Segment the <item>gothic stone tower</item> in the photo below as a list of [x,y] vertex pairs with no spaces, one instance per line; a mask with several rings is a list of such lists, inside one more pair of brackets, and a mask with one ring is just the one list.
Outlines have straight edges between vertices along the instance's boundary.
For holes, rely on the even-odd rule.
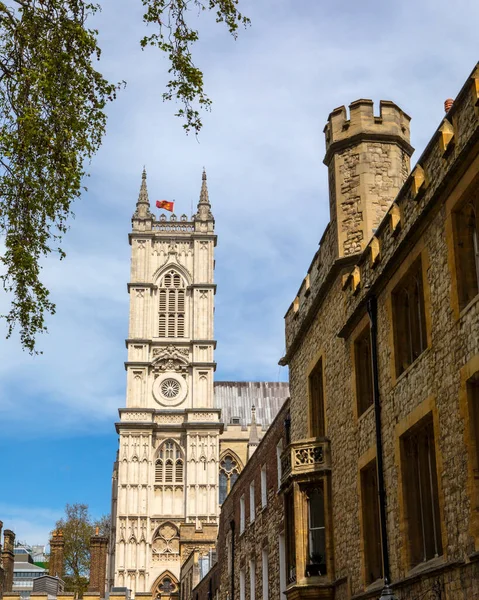
[[215,236],[213,219],[204,172],[197,212],[190,221],[185,214],[178,220],[173,214],[168,222],[164,214],[157,220],[150,211],[145,172],[143,172],[141,187],[129,237],[132,250],[131,270],[129,335],[126,344],[128,349],[126,407],[120,410],[120,422],[116,425],[119,436],[119,453],[114,473],[113,508],[113,554],[110,558],[109,577],[115,586],[126,586],[134,592],[152,592],[154,597],[177,593],[181,558],[196,539],[215,538],[218,514],[218,473],[220,422],[220,409],[213,408],[213,387],[214,359],[213,320],[215,285],[213,281]]

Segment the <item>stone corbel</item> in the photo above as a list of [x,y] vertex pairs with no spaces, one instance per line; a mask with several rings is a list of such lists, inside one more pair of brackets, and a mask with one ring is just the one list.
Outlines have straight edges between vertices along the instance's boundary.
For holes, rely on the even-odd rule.
[[391,233],[395,234],[398,230],[400,226],[401,222],[401,218],[400,209],[398,205],[393,203],[389,212],[390,218],[390,229]]
[[473,102],[475,109],[476,116],[479,118],[479,67],[477,67],[472,76],[472,88]]
[[412,182],[411,187],[412,199],[418,200],[420,195],[427,187],[427,181],[425,172],[421,165],[418,164],[412,173]]
[[452,124],[445,118],[439,130],[439,141],[441,152],[443,155],[451,151],[455,145],[454,128]]
[[379,262],[380,258],[380,243],[378,238],[377,237],[373,237],[370,242],[370,263],[371,267],[373,267]]

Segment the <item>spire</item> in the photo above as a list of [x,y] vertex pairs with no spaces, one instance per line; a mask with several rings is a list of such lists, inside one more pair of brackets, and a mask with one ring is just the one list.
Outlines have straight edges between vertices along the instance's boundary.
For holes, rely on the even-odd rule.
[[200,195],[200,199],[199,203],[202,204],[209,204],[209,198],[207,186],[207,178],[205,169],[203,167],[202,179],[202,183]]
[[147,176],[145,167],[143,168],[141,185],[135,212],[133,216],[135,218],[151,218],[150,205],[148,195],[146,180]]
[[257,429],[256,416],[256,409],[254,403],[251,408],[251,421],[249,438],[248,445],[248,459],[249,459],[259,444],[259,438]]
[[202,182],[197,212],[195,216],[196,220],[204,221],[213,220],[213,216],[211,212],[211,206],[209,201],[209,197],[207,185],[207,178],[205,169],[203,168],[202,178]]

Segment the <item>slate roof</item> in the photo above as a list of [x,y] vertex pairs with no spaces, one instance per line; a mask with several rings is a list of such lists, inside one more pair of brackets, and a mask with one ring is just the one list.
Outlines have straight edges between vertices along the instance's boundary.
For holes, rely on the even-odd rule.
[[271,424],[284,402],[289,396],[289,384],[282,382],[250,382],[214,381],[214,397],[215,407],[222,409],[221,421],[227,425],[231,424],[231,418],[238,417],[243,428],[251,422],[251,408],[253,404],[256,408],[256,421],[264,430]]

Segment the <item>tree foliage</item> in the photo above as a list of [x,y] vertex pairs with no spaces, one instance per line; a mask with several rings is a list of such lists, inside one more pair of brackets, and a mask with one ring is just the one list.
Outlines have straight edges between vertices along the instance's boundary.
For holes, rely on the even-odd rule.
[[[105,105],[116,97],[119,85],[108,82],[96,68],[96,62],[100,57],[96,30],[87,28],[87,19],[100,8],[83,0],[0,0],[0,233],[4,241],[4,250],[0,258],[3,268],[0,278],[11,299],[10,311],[5,316],[9,337],[18,327],[22,348],[35,353],[38,333],[46,331],[45,316],[55,312],[55,306],[40,276],[42,259],[55,251],[61,259],[66,255],[59,245],[66,230],[72,202],[81,195],[86,163],[99,148],[106,126]],[[168,55],[170,79],[162,98],[181,102],[182,108],[175,114],[183,118],[185,131],[199,133],[202,126],[199,108],[210,108],[211,102],[204,90],[203,73],[193,62],[192,46],[199,38],[199,32],[189,23],[194,12],[209,10],[215,12],[217,22],[223,22],[235,38],[240,24],[247,25],[250,21],[237,10],[238,0],[141,0],[145,9],[144,21],[156,29],[141,40],[142,47],[155,46]]]
[[90,539],[98,526],[100,535],[110,536],[110,517],[105,515],[96,521],[92,520],[87,505],[77,503],[72,505],[67,504],[65,508],[65,516],[56,522],[55,529],[63,531],[64,547],[64,571],[65,591],[74,592],[77,597],[82,597],[87,588],[89,582],[90,562]]

